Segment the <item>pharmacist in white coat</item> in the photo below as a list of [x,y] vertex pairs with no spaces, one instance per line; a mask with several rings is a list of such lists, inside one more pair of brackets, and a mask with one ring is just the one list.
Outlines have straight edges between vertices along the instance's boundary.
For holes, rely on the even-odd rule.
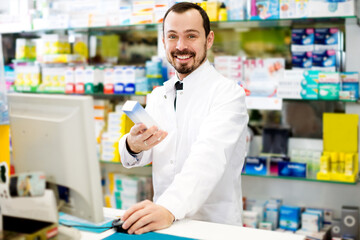
[[[168,227],[175,220],[186,218],[228,224],[241,225],[242,202],[241,181],[241,172],[244,162],[248,116],[245,104],[245,91],[233,81],[222,76],[211,66],[206,57],[207,51],[213,44],[214,34],[210,29],[209,20],[205,12],[195,4],[183,2],[172,6],[164,17],[163,40],[168,61],[176,68],[176,76],[164,83],[164,86],[156,88],[148,98],[146,109],[158,124],[158,128],[154,126],[147,129],[144,124],[136,124],[131,130],[129,134],[122,137],[119,143],[119,147],[122,163],[126,168],[143,166],[152,162],[154,193],[153,201],[144,201],[135,205],[126,211],[122,219],[126,222],[122,225],[131,234],[139,234]],[[178,81],[183,85],[182,90],[175,90],[175,86]]]

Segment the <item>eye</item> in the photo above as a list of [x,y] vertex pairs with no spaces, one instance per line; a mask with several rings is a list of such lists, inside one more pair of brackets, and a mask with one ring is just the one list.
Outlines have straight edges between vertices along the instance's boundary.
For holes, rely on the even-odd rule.
[[176,35],[170,35],[169,34],[168,39],[176,39]]
[[196,38],[196,36],[194,35],[189,35],[188,38],[191,39]]

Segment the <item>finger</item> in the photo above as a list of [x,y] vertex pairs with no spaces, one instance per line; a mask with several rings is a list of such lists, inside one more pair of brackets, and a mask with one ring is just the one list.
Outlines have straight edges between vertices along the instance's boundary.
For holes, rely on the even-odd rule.
[[139,136],[142,141],[145,141],[146,140],[158,131],[158,127],[154,126],[152,126],[152,127],[148,129],[140,135]]
[[134,233],[138,235],[141,234],[152,231],[158,230],[157,228],[157,224],[154,222],[152,222],[135,231]]
[[137,211],[144,208],[145,206],[143,202],[139,202],[141,203],[138,203],[134,205],[127,210],[122,217],[121,221],[125,221],[133,214]]
[[155,146],[161,142],[168,134],[167,132],[160,130],[157,132],[152,136],[148,139],[146,141],[150,149],[151,148]]
[[130,134],[136,136],[134,135],[138,135],[145,131],[147,128],[145,124],[141,123],[138,123],[134,125],[130,130]]
[[136,222],[131,225],[130,229],[128,229],[128,233],[131,234],[132,234],[143,227],[151,223],[152,221],[152,216],[150,211],[148,211],[140,210],[144,212],[144,213],[147,212],[147,214],[142,216],[142,217],[137,220]]
[[[133,225],[140,221],[140,223],[137,225],[141,225],[141,220],[143,217],[151,213],[149,209],[143,208],[145,209],[141,209],[135,212],[131,215],[128,218],[122,225],[124,229],[129,229],[127,230],[133,229],[132,232],[134,232],[134,230]],[[129,230],[128,232],[130,233]]]

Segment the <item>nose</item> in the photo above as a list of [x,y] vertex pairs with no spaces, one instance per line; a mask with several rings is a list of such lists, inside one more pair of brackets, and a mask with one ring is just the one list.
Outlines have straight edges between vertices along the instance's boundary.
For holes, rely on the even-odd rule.
[[185,39],[184,39],[180,37],[177,42],[176,48],[181,51],[187,48],[187,45]]

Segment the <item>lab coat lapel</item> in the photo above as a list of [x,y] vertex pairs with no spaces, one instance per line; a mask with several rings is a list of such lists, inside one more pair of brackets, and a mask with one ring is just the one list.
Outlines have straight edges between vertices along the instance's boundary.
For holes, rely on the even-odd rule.
[[175,98],[174,82],[175,80],[174,77],[164,83],[165,92],[164,95],[161,100],[163,100],[162,101],[164,108],[163,110],[165,114],[163,115],[166,116],[168,118],[169,124],[171,127],[172,128],[176,128],[176,116],[174,108],[174,96]]

